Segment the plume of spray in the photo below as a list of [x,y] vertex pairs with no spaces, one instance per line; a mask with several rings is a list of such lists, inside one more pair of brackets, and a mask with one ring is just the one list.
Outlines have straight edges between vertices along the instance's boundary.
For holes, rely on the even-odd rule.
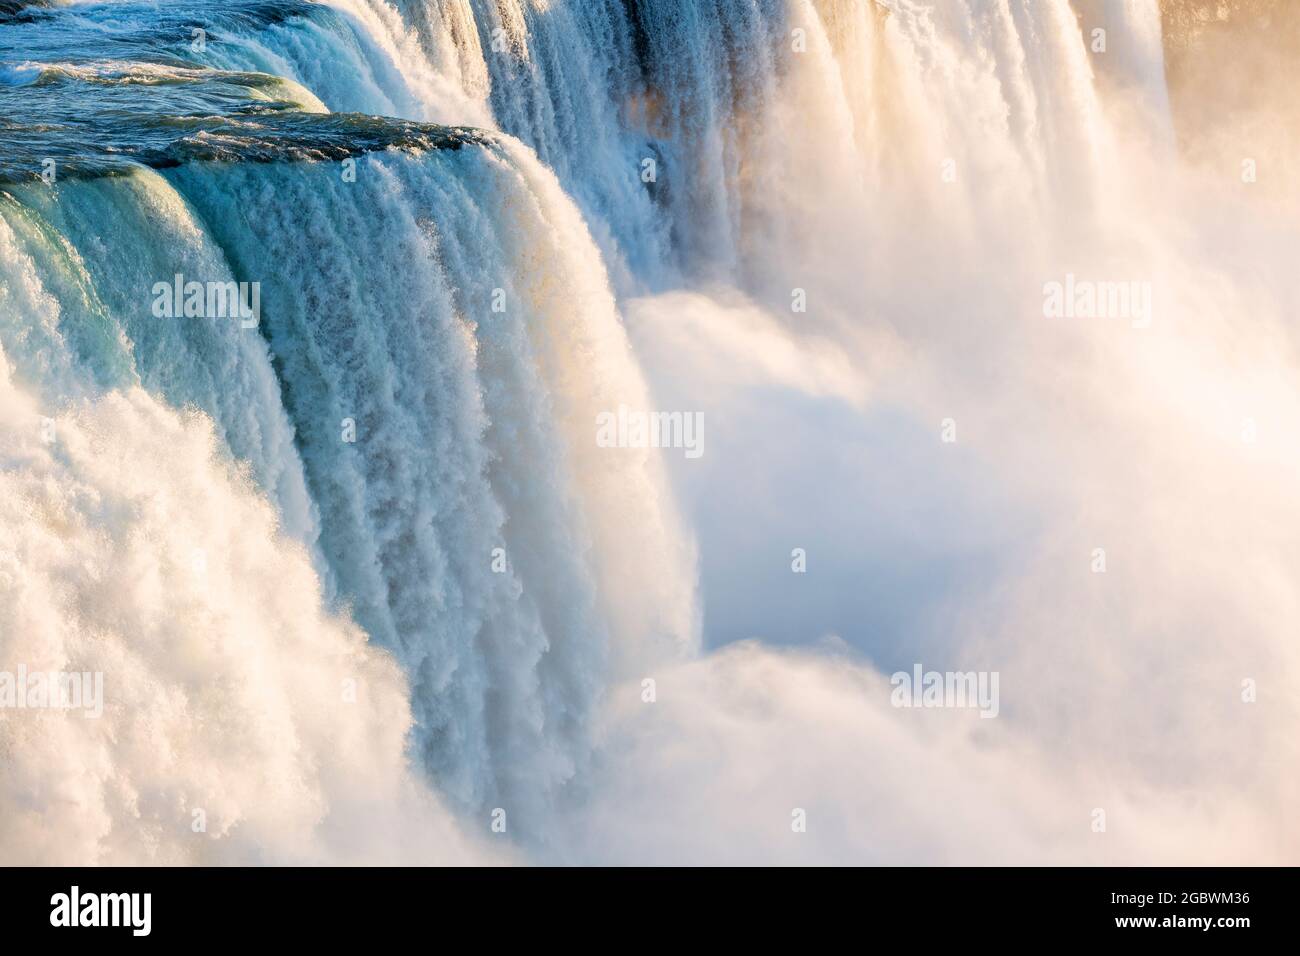
[[[600,859],[946,862],[1278,862],[1296,859],[1300,837],[1285,811],[1297,798],[1297,708],[1283,689],[1295,681],[1296,563],[1297,379],[1286,265],[1298,238],[1236,175],[1187,166],[1171,149],[1155,5],[985,4],[787,4],[809,42],[788,55],[758,118],[724,113],[717,139],[759,125],[727,201],[742,211],[739,291],[645,298],[629,305],[633,337],[661,404],[700,409],[714,424],[709,456],[676,472],[701,543],[706,645],[755,636],[767,643],[807,645],[831,633],[848,658],[745,647],[716,652],[658,682],[658,709],[630,704],[613,720],[610,775],[586,830]],[[888,687],[870,671],[908,670],[918,659],[952,671],[985,670],[1001,674],[1001,719],[984,723],[953,711],[942,743],[916,724],[917,713],[888,709]],[[1051,290],[1075,279],[1137,289],[1128,311],[1051,310]],[[988,832],[910,795],[921,790],[971,801]],[[805,842],[790,833],[789,808],[817,804],[826,831]],[[1099,16],[1125,57],[1118,64],[1089,49],[1086,16]],[[850,133],[825,123],[833,102],[846,102]],[[792,546],[807,549],[809,574],[790,574]],[[655,820],[641,836],[617,829],[626,817]],[[1111,812],[1104,836],[1089,829],[1097,808]],[[1138,103],[1115,97],[1135,84],[1151,92]],[[807,311],[791,310],[793,290],[804,293]],[[721,769],[708,755],[737,754]]]

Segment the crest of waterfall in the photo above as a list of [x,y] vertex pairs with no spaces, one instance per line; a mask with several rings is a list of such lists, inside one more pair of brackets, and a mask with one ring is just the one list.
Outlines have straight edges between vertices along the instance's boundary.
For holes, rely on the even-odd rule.
[[[436,122],[493,126],[526,142],[580,204],[620,290],[657,288],[687,280],[724,281],[777,290],[810,265],[798,255],[829,233],[878,253],[898,226],[928,216],[934,228],[1031,215],[1052,197],[1065,197],[1076,210],[1092,209],[1114,148],[1096,80],[1097,65],[1125,91],[1138,91],[1169,135],[1156,0],[973,0],[935,5],[896,0],[599,0],[580,4],[511,0],[328,0],[335,16],[313,11],[210,50],[209,60],[227,67],[266,69],[299,81],[335,110],[394,112]],[[1089,54],[1092,24],[1102,24],[1110,45],[1104,57]]]

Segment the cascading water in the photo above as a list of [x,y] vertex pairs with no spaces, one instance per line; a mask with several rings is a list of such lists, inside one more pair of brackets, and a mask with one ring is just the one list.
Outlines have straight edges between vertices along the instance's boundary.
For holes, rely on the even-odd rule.
[[[1053,859],[1038,833],[1078,861],[1071,793],[1115,786],[1150,830],[1120,852],[1178,858],[1180,840],[1150,820],[1180,773],[1204,783],[1229,823],[1214,853],[1256,842],[1258,809],[1285,805],[1295,783],[1261,780],[1258,806],[1239,808],[1213,768],[1286,759],[1292,714],[1236,757],[1213,739],[1169,769],[1135,746],[1103,761],[1098,741],[1124,738],[1119,720],[1195,721],[1219,671],[1294,673],[1296,659],[1276,638],[1295,592],[1280,582],[1264,602],[1234,579],[1183,608],[1188,582],[1150,542],[1192,535],[1168,514],[1206,514],[1213,490],[1187,486],[1168,512],[1145,506],[1197,461],[1214,403],[1182,404],[1179,382],[1216,366],[1219,313],[1279,302],[1275,275],[1243,288],[1196,279],[1205,233],[1171,213],[1159,183],[1175,146],[1157,0],[589,0],[176,0],[165,5],[122,0],[0,12],[0,430],[0,658],[110,674],[108,720],[84,726],[52,714],[29,726],[0,711],[0,753],[15,755],[1,794],[0,857],[26,863],[50,854],[67,800],[78,807],[76,836],[58,851],[73,862],[495,858],[479,836],[505,810],[512,842],[545,860],[887,860],[915,853],[941,859]],[[900,731],[869,662],[906,665],[920,649],[994,662],[1018,688],[988,772],[989,730]],[[1182,338],[1115,336],[1090,325],[1042,331],[1042,282],[1125,262],[1174,291]],[[598,447],[593,424],[603,412],[702,407],[710,455],[689,475],[654,449]],[[1131,644],[1206,661],[1158,712],[1088,696],[1085,683]],[[1004,815],[1005,844],[970,839],[972,821],[945,821],[952,857],[935,848],[932,817],[880,781],[922,775],[939,762],[938,788],[975,779],[971,814]],[[1114,614],[1086,633],[1093,594],[1063,569],[1091,534],[1145,557],[1141,582],[1112,571]],[[698,658],[702,617],[706,646],[763,633],[784,644],[835,634],[861,655],[841,668],[753,648]],[[1261,515],[1291,514],[1276,475],[1237,476],[1261,512],[1238,517],[1267,546],[1267,569],[1297,556]],[[184,312],[187,284],[259,290],[253,319]],[[1282,368],[1265,388],[1226,374],[1220,405],[1293,407]],[[1261,625],[1234,645],[1174,639],[1178,625],[1257,614]],[[832,824],[793,851],[761,834],[812,800]],[[828,575],[790,586],[789,555],[809,544]],[[932,451],[931,421],[955,421],[969,447]],[[1197,532],[1235,554],[1245,534],[1207,519]],[[209,841],[186,842],[196,808],[213,819]],[[865,830],[851,810],[867,791],[880,817]],[[1061,626],[1037,601],[1089,610]],[[956,580],[978,554],[979,601]],[[1050,490],[1033,481],[1043,459],[1062,467]],[[927,613],[885,607],[921,589]],[[942,548],[917,529],[962,526]],[[691,530],[703,537],[702,603]],[[1144,427],[1176,437],[1150,453]],[[1140,503],[1111,492],[1120,473]],[[1027,640],[1056,625],[1056,643]]]
[[[393,651],[410,677],[415,725],[412,749],[446,795],[464,809],[507,805],[525,837],[558,791],[582,772],[591,710],[607,680],[679,653],[693,642],[689,558],[655,463],[641,452],[613,457],[590,448],[591,421],[602,408],[648,405],[597,253],[578,214],[530,152],[506,142],[437,133],[408,146],[402,126],[362,125],[366,135],[398,151],[357,153],[347,163],[176,161],[150,154],[161,173],[146,168],[12,185],[5,198],[5,348],[20,381],[53,410],[119,388],[142,387],[176,407],[194,407],[211,416],[226,447],[276,503],[283,531],[314,549],[329,603],[346,608],[374,642]],[[340,148],[317,127],[282,129],[260,116],[194,136],[181,146],[222,161],[262,148],[304,158]],[[257,282],[261,312],[254,321],[159,318],[155,285]],[[39,82],[108,82],[94,65],[78,65]],[[273,36],[289,28],[277,19],[256,24]],[[208,83],[203,74],[156,81]],[[297,25],[315,37],[310,17]]]

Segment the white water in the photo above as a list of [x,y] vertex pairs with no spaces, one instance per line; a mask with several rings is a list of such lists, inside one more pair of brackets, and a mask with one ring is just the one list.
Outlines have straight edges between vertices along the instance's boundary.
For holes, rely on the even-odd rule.
[[[276,533],[274,512],[230,466],[207,417],[176,413],[137,387],[66,407],[54,420],[55,443],[43,442],[45,407],[14,387],[7,372],[0,372],[0,518],[6,533],[0,556],[0,634],[4,659],[47,670],[85,670],[105,673],[105,713],[99,720],[58,712],[18,711],[4,717],[5,771],[0,785],[0,842],[5,862],[49,865],[371,861],[483,859],[432,792],[404,772],[409,691],[394,661],[367,645],[360,629],[322,609],[319,583],[302,549]],[[342,703],[345,680],[360,688],[354,703]]]
[[[331,108],[497,128],[525,143],[362,159],[352,184],[331,164],[200,166],[15,194],[24,209],[3,208],[0,341],[26,394],[61,415],[96,414],[148,470],[100,474],[90,456],[41,481],[48,494],[145,501],[168,446],[131,418],[143,407],[178,444],[203,430],[154,404],[196,405],[275,505],[281,532],[311,548],[324,595],[248,487],[227,488],[226,464],[194,451],[181,460],[231,499],[203,527],[169,530],[183,504],[52,545],[43,564],[25,557],[46,540],[39,510],[10,511],[19,560],[7,583],[58,578],[47,566],[154,541],[165,556],[194,539],[263,555],[195,614],[187,592],[126,605],[115,633],[128,643],[147,611],[221,654],[232,681],[289,681],[242,642],[314,668],[361,629],[402,666],[410,695],[386,676],[366,733],[384,743],[330,755],[334,769],[303,785],[302,800],[328,804],[358,774],[381,779],[366,799],[409,807],[395,727],[408,706],[414,725],[407,752],[476,833],[492,807],[508,807],[513,835],[544,858],[577,861],[1185,862],[1293,860],[1297,712],[1279,691],[1295,680],[1297,393],[1286,328],[1288,227],[1261,223],[1228,187],[1176,166],[1155,3],[674,0],[616,3],[336,0],[330,10],[211,44],[204,62],[289,76]],[[663,408],[703,409],[710,440],[701,468],[675,467],[676,489],[701,540],[705,644],[752,637],[802,645],[831,634],[834,653],[741,647],[687,660],[695,641],[694,559],[656,456],[593,447],[593,414],[651,397]],[[906,726],[879,674],[914,662],[1002,671],[1004,718]],[[264,337],[147,319],[143,289],[181,269],[196,276],[262,278]],[[1160,311],[1151,328],[1042,317],[1042,284],[1067,274],[1152,282]],[[253,835],[220,848],[232,858],[292,859],[343,830],[361,845],[327,851],[360,858],[370,825],[351,818],[271,839],[251,804],[209,796]],[[164,856],[185,816],[168,795],[175,767],[119,757],[120,775],[158,804],[141,815]],[[281,710],[298,734],[327,741],[345,712],[295,692]],[[79,845],[99,859],[139,859],[98,827]],[[58,446],[14,458],[4,473],[28,482]],[[76,645],[78,666],[118,670],[92,635]],[[295,574],[294,605],[258,583],[282,564]],[[788,553],[808,546],[815,573],[791,583]],[[96,608],[104,589],[72,577],[75,606]],[[1105,23],[1112,56],[1089,53],[1091,23]],[[807,841],[788,830],[793,806],[812,808]],[[1115,821],[1104,843],[1087,829],[1097,805]],[[1246,676],[1270,685],[1253,706],[1238,698]],[[161,636],[140,658],[165,666],[172,652]],[[46,629],[80,619],[60,597]],[[235,759],[216,750],[195,760],[198,774]],[[944,417],[958,421],[957,447],[936,440]],[[1111,557],[1105,577],[1087,572],[1096,545]],[[660,702],[644,705],[639,680],[656,676]],[[1246,417],[1263,427],[1249,448],[1236,438]],[[52,785],[33,759],[26,792]],[[199,749],[230,738],[188,727]],[[791,313],[792,289],[808,294],[808,313]],[[509,555],[509,572],[491,571],[493,547]],[[658,183],[640,181],[644,159],[657,161]],[[268,774],[291,760],[259,750]],[[343,418],[357,422],[357,443],[340,440]]]

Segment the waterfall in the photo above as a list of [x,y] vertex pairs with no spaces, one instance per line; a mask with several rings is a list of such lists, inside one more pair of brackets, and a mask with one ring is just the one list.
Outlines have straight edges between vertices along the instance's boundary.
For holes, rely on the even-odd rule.
[[[0,855],[23,862],[456,861],[835,861],[1084,859],[1078,793],[1118,793],[1147,830],[1123,843],[1123,859],[1180,858],[1184,829],[1229,820],[1215,855],[1258,844],[1257,817],[1295,794],[1257,769],[1293,755],[1288,712],[1245,747],[1227,730],[1150,755],[1125,727],[1237,721],[1237,675],[1295,672],[1280,635],[1293,615],[1287,486],[1297,455],[1273,445],[1271,470],[1235,464],[1235,419],[1269,414],[1284,440],[1295,405],[1285,326],[1284,223],[1252,218],[1240,197],[1178,164],[1157,0],[173,0],[115,0],[0,12],[0,617],[0,672],[11,661],[106,674],[105,718],[0,715],[0,752],[15,759],[0,783]],[[898,723],[881,670],[909,666],[921,654],[1000,670],[1009,696],[999,721],[922,729]],[[1155,287],[1155,325],[1049,320],[1044,288],[1077,275]],[[600,417],[630,408],[700,415],[710,451],[697,463],[656,448],[601,447]],[[906,794],[912,776],[973,793],[971,818],[944,821]],[[772,834],[806,803],[828,824],[794,851]],[[1157,811],[1190,778],[1230,810]],[[1233,556],[1269,585],[1260,596],[1244,572],[1213,576],[1204,551]],[[1224,767],[1251,777],[1262,796],[1241,804],[1220,783]],[[1099,537],[1114,555],[1106,577],[1074,574]],[[1172,668],[1167,697],[1145,698],[1141,680],[1156,666]],[[1000,821],[1006,843],[973,838],[981,812]],[[1221,516],[1219,487],[1237,489],[1241,514]],[[1229,347],[1222,316],[1254,317]],[[74,836],[57,849],[68,806],[77,807]],[[881,816],[859,820],[863,792]]]
[[[660,467],[644,450],[599,450],[593,440],[597,414],[622,405],[649,407],[644,383],[630,353],[600,255],[573,203],[531,151],[507,140],[355,156],[349,163],[185,163],[115,175],[11,185],[3,199],[5,349],[18,380],[53,418],[126,389],[142,389],[173,406],[210,415],[217,438],[275,506],[279,531],[307,546],[322,580],[324,606],[349,615],[401,664],[411,683],[412,753],[448,799],[464,811],[509,806],[517,833],[527,840],[564,787],[580,779],[588,758],[590,714],[607,683],[688,651],[694,641],[690,549],[675,516]],[[308,59],[322,51],[374,65],[374,48],[327,14],[324,33],[312,9],[255,24],[255,37],[230,43],[234,70],[274,67],[276,42]],[[158,317],[153,288],[174,278],[206,284],[255,283],[261,291],[256,327],[227,318]]]

